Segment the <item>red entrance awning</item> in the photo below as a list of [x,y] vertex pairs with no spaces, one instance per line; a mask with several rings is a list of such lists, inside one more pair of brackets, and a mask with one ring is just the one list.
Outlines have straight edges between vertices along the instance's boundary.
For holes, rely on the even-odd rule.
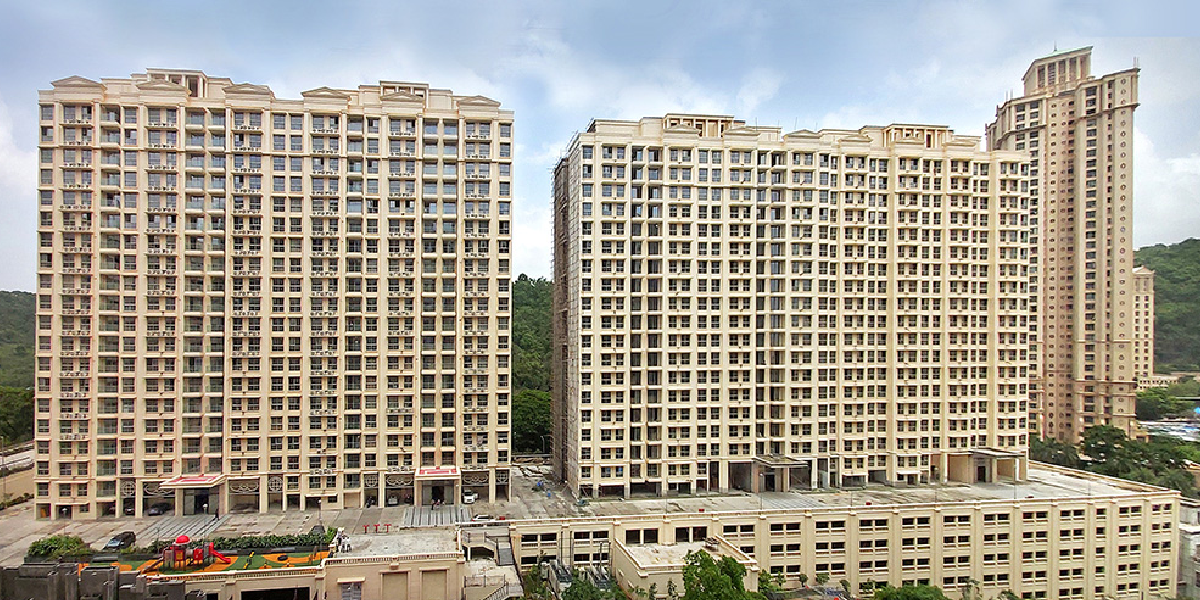
[[415,475],[417,479],[458,479],[462,476],[458,467],[440,467],[438,468],[422,468],[417,470]]

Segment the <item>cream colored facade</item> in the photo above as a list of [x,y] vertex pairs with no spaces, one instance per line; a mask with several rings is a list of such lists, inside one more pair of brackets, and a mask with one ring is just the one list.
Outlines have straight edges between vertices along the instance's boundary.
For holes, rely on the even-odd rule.
[[669,115],[637,121],[595,121],[574,139],[554,173],[555,457],[559,477],[582,495],[625,495],[736,489],[783,491],[880,482],[991,481],[1023,477],[1028,409],[1029,211],[1027,154],[979,151],[979,140],[938,126],[910,125],[786,133],[774,127],[752,127],[727,115]]
[[988,126],[988,145],[994,149],[1026,151],[1030,154],[1034,249],[1030,279],[1036,316],[1031,342],[1035,349],[1031,358],[1034,381],[1030,398],[1033,417],[1030,429],[1040,435],[1073,442],[1091,425],[1112,424],[1132,435],[1141,435],[1135,419],[1137,367],[1135,341],[1135,299],[1132,236],[1133,113],[1138,104],[1138,68],[1096,77],[1091,74],[1091,47],[1054,54],[1034,61],[1024,76],[1024,94],[997,107],[996,121]]
[[188,592],[210,600],[240,600],[252,593],[264,594],[272,591],[277,597],[296,589],[296,598],[326,598],[330,600],[365,600],[385,598],[392,600],[461,600],[464,588],[465,560],[461,552],[335,558],[324,559],[320,566],[156,576],[147,578],[154,582],[182,581]]
[[1154,367],[1155,310],[1154,293],[1154,282],[1155,272],[1143,266],[1133,269],[1134,279],[1134,347],[1135,373],[1138,383],[1138,390],[1142,389],[1142,382],[1151,380],[1155,374]]
[[758,591],[759,563],[719,535],[711,535],[703,540],[668,544],[626,544],[618,539],[613,541],[610,570],[619,585],[632,596],[636,590],[650,590],[653,585],[656,592],[655,599],[670,597],[668,593],[670,582],[674,582],[678,590],[684,590],[683,572],[688,554],[694,552],[707,552],[718,562],[727,556],[738,562],[745,570],[742,584],[747,591]]
[[355,506],[455,500],[466,487],[486,498],[506,495],[509,459],[510,259],[513,114],[486,97],[457,95],[422,84],[385,81],[351,90],[313,89],[296,99],[279,99],[264,85],[239,84],[196,71],[153,70],[124,79],[65,78],[40,93],[40,144],[36,430],[38,516],[85,518],[125,513],[140,515],[159,502],[178,513]]
[[1179,492],[1036,463],[1029,468],[1029,480],[1014,486],[993,484],[944,487],[939,498],[931,493],[912,498],[904,489],[876,494],[868,505],[842,494],[816,494],[820,502],[799,500],[798,507],[724,512],[649,514],[511,522],[514,551],[518,564],[527,566],[552,556],[575,568],[619,562],[617,544],[628,547],[693,543],[711,536],[721,536],[771,574],[783,574],[786,587],[799,587],[802,573],[812,586],[818,573],[827,573],[832,587],[845,578],[857,594],[862,584],[931,584],[952,596],[977,581],[983,598],[995,598],[1008,589],[1024,599],[1080,599],[1125,598],[1136,600],[1174,597]]

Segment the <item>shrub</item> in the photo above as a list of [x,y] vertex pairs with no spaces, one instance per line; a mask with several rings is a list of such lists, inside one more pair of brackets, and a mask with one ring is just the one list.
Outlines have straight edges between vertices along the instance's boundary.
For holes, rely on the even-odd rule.
[[59,558],[67,556],[86,555],[92,554],[93,550],[78,536],[57,535],[40,539],[31,544],[28,552],[29,556],[43,558]]
[[[330,528],[323,533],[312,533],[293,535],[248,536],[230,537],[216,537],[199,540],[193,540],[188,544],[189,548],[200,547],[211,541],[217,549],[226,550],[261,549],[288,547],[307,547],[326,546],[331,543],[336,533],[336,529]],[[156,540],[148,546],[149,552],[153,554],[161,553],[167,546],[171,545],[172,540]]]

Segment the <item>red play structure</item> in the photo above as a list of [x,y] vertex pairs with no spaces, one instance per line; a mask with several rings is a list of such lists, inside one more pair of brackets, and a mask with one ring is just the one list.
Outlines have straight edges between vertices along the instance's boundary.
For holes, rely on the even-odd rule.
[[185,547],[191,540],[185,534],[175,538],[175,542],[163,550],[162,564],[163,568],[180,569],[190,566],[195,567],[210,565],[214,559],[226,564],[233,562],[229,558],[215,550],[214,545],[210,542],[201,547],[191,548],[190,559]]

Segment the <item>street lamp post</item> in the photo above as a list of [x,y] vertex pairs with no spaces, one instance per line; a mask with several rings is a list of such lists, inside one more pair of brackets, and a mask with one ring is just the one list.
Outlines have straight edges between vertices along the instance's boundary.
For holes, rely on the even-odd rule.
[[546,452],[546,441],[547,437],[552,439],[552,435],[550,434],[545,434],[547,435],[542,435],[540,436],[542,444],[542,453],[545,454]]

